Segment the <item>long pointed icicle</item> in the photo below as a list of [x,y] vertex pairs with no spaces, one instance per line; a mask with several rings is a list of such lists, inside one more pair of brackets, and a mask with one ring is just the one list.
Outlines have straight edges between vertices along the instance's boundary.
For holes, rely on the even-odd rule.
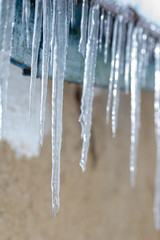
[[81,136],[83,140],[80,165],[82,169],[82,171],[85,171],[86,167],[88,153],[90,138],[91,131],[92,117],[92,109],[94,94],[95,73],[97,56],[98,44],[99,19],[99,5],[94,5],[90,10],[90,17],[89,15],[90,22],[88,32],[88,37],[86,53],[85,64],[84,76],[83,83],[83,87],[81,103],[81,110],[80,121],[82,129],[82,133]]
[[42,78],[41,97],[40,116],[40,143],[42,146],[43,142],[44,131],[45,117],[46,101],[47,93],[48,77],[49,67],[50,51],[51,33],[50,35],[51,29],[51,23],[52,19],[51,12],[51,0],[43,0],[43,42],[42,61]]
[[155,81],[154,100],[154,112],[155,130],[156,139],[157,149],[157,162],[155,178],[155,185],[154,204],[154,212],[155,228],[158,230],[160,230],[160,43],[159,41],[156,45],[155,50]]
[[117,49],[115,59],[115,69],[114,76],[113,93],[113,97],[112,114],[112,133],[115,138],[117,127],[118,114],[119,100],[119,91],[120,85],[119,81],[120,79],[121,63],[122,49],[122,45],[123,27],[123,16],[120,15],[118,18],[119,25],[118,32]]
[[131,105],[131,136],[130,155],[130,176],[131,186],[134,187],[135,185],[136,164],[137,153],[138,139],[139,135],[140,119],[140,84],[138,76],[138,29],[137,27],[133,30],[132,39],[131,58]]
[[29,28],[30,12],[30,0],[23,0],[22,16],[22,28],[23,30],[25,25],[26,26],[26,30],[27,42],[27,46],[29,49],[29,44],[30,40],[29,36],[30,36],[29,32]]
[[34,93],[35,93],[35,83],[37,74],[37,70],[38,56],[40,44],[41,36],[42,18],[42,0],[36,0],[35,10],[34,25],[33,35],[32,46],[32,50],[31,67],[31,77],[30,84],[29,101],[29,115],[31,119],[31,117],[32,109]]
[[59,197],[60,185],[60,157],[62,137],[62,120],[63,98],[63,88],[65,69],[66,62],[67,40],[67,33],[66,29],[67,25],[67,0],[56,0],[56,17],[55,21],[56,21],[55,31],[51,33],[55,35],[55,41],[53,58],[53,68],[52,91],[52,176],[51,180],[52,200],[52,212],[53,218],[59,209],[60,203]]
[[104,22],[104,9],[101,10],[100,22],[100,26],[99,41],[99,50],[101,53],[102,49],[102,42],[103,38],[102,40],[103,36]]
[[104,53],[104,63],[107,64],[108,56],[108,51],[110,39],[111,30],[111,26],[112,20],[111,14],[109,11],[107,14],[107,17],[104,21],[104,28],[105,38]]
[[86,45],[86,36],[87,32],[88,16],[88,0],[83,0],[82,9],[81,25],[81,35],[79,45],[79,52],[81,52],[84,58],[85,55]]
[[117,40],[118,24],[118,18],[117,16],[114,23],[113,36],[112,44],[111,63],[111,69],[109,81],[108,93],[108,97],[106,109],[106,122],[108,125],[110,117],[110,113],[112,97],[112,93],[114,77],[115,65],[115,58],[116,52]]
[[0,11],[1,9],[0,16],[0,140],[2,140],[3,132],[4,120],[7,101],[8,80],[9,72],[9,67],[10,59],[11,47],[12,33],[14,20],[15,8],[15,0],[9,1],[11,0],[1,0],[0,3]]
[[125,91],[127,95],[129,92],[129,87],[130,71],[130,66],[131,50],[131,45],[133,26],[134,26],[133,22],[129,22],[128,24],[127,37],[126,48],[125,63],[125,72],[124,77],[125,87]]

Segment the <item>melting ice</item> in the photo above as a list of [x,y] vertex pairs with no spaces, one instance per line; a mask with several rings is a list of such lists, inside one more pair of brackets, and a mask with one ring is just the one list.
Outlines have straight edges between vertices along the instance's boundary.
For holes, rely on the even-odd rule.
[[90,8],[89,22],[88,33],[88,39],[86,49],[85,67],[84,71],[83,86],[81,104],[81,110],[80,121],[82,128],[82,132],[81,136],[83,140],[82,146],[81,157],[80,165],[83,171],[85,172],[88,153],[90,138],[91,131],[92,117],[92,109],[94,93],[95,74],[96,62],[97,58],[98,42],[99,19],[99,5],[96,5]]
[[[106,110],[106,123],[109,123],[111,117],[113,137],[116,135],[118,120],[118,112],[120,92],[120,84],[123,77],[126,94],[130,89],[131,103],[131,120],[130,171],[131,185],[135,186],[136,169],[137,149],[139,136],[140,122],[141,88],[145,83],[147,67],[154,52],[155,62],[155,98],[154,102],[155,118],[155,129],[157,148],[157,164],[155,182],[155,194],[154,207],[155,223],[156,229],[160,229],[160,123],[160,43],[155,43],[155,38],[142,26],[141,22],[126,17],[126,12],[122,12],[116,15],[112,15],[113,5],[111,9],[110,4],[107,11],[101,7],[96,3],[89,4],[88,0],[82,0],[81,34],[79,45],[77,51],[81,52],[84,58],[84,71],[80,121],[82,128],[82,148],[80,165],[85,172],[91,134],[92,116],[92,110],[94,95],[95,75],[98,50],[104,53],[104,64],[108,62],[111,48],[110,74],[108,81],[108,92]],[[22,30],[26,30],[27,47],[29,47],[32,38],[31,75],[29,98],[29,114],[31,118],[37,73],[37,68],[41,38],[43,36],[42,51],[42,74],[41,97],[40,120],[40,142],[43,143],[48,76],[50,67],[52,70],[52,176],[51,180],[52,198],[52,212],[54,217],[59,208],[60,202],[59,198],[60,184],[60,157],[62,137],[62,120],[63,98],[63,86],[65,74],[69,28],[73,27],[75,19],[75,9],[77,4],[77,0],[35,0],[35,7],[33,37],[31,38],[29,29],[30,13],[31,4],[29,0],[22,0]],[[8,78],[10,54],[15,8],[15,0],[1,0],[0,3],[0,75],[0,140],[2,139],[3,133],[3,125],[7,98]],[[98,0],[93,2],[99,2]]]

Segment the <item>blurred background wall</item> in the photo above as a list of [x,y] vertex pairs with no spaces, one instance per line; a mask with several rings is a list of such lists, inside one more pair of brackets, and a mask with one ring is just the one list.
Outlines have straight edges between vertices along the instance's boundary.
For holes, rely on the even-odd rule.
[[[73,240],[86,240],[90,239],[95,240],[99,239],[102,240],[108,239],[115,240],[143,240],[160,239],[160,233],[154,230],[153,212],[154,176],[155,171],[156,155],[153,114],[153,94],[148,92],[142,92],[141,128],[138,153],[137,180],[135,189],[131,189],[129,178],[130,119],[130,99],[122,90],[121,94],[117,137],[114,140],[111,135],[111,127],[105,125],[105,110],[107,95],[107,90],[96,89],[96,95],[94,103],[92,135],[87,167],[87,171],[83,174],[79,166],[79,162],[81,154],[81,142],[80,133],[81,129],[78,120],[80,113],[80,106],[81,86],[73,84],[65,83],[64,90],[63,131],[63,136],[61,160],[61,188],[60,192],[61,204],[59,213],[56,216],[55,220],[52,219],[51,210],[51,191],[50,187],[51,171],[51,136],[48,130],[44,140],[44,144],[40,151],[40,156],[29,159],[25,157],[16,158],[16,153],[7,142],[0,143],[0,239],[5,240]],[[49,82],[48,92],[49,94],[48,103],[48,108],[50,108],[51,82]],[[22,79],[22,84],[29,79],[19,75]],[[12,73],[9,81],[13,80]],[[16,92],[16,88],[12,89]]]

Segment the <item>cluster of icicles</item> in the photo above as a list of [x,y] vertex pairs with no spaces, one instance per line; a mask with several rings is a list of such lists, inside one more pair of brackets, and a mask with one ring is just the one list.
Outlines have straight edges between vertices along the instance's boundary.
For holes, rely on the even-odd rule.
[[[155,223],[156,229],[160,229],[160,43],[148,34],[138,22],[131,21],[127,22],[123,15],[124,14],[113,16],[110,11],[106,11],[97,4],[89,4],[87,0],[83,0],[82,6],[81,29],[81,34],[79,46],[79,50],[82,54],[85,60],[81,109],[80,122],[82,127],[82,131],[81,135],[83,142],[80,165],[85,172],[90,139],[92,119],[92,108],[94,96],[95,71],[98,51],[104,50],[104,62],[107,63],[109,50],[111,47],[111,62],[108,92],[108,99],[106,109],[106,124],[111,120],[113,137],[116,135],[120,89],[120,78],[124,77],[125,89],[127,95],[130,88],[131,104],[131,134],[130,157],[130,165],[131,185],[135,186],[136,162],[140,123],[141,87],[145,82],[146,76],[146,70],[152,56],[154,56],[155,64],[155,98],[154,102],[155,116],[155,128],[157,147],[157,164],[155,182],[155,198],[154,205]],[[38,56],[41,38],[41,28],[43,28],[42,76],[40,119],[40,143],[43,144],[44,127],[45,117],[45,108],[47,92],[47,86],[49,66],[51,65],[53,70],[52,77],[52,177],[51,181],[52,197],[52,205],[53,217],[59,209],[60,173],[60,158],[62,135],[63,86],[65,73],[67,48],[69,33],[69,28],[74,24],[76,0],[35,0],[35,9],[34,26],[32,44],[31,75],[29,99],[29,115],[31,117],[37,72],[37,66]],[[0,63],[1,61],[0,70],[1,75],[0,80],[0,138],[2,139],[3,132],[3,127],[7,98],[7,83],[11,49],[12,33],[14,22],[15,4],[16,0],[0,0]],[[26,30],[27,46],[30,40],[29,35],[30,0],[23,0],[22,23]],[[103,48],[103,39],[105,39],[104,44]]]

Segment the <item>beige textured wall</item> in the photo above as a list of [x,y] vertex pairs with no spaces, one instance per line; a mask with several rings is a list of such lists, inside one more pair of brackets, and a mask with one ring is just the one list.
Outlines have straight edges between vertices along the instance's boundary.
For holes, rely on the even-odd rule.
[[53,222],[51,216],[51,192],[50,188],[51,166],[51,150],[50,135],[46,137],[39,158],[15,160],[14,153],[5,142],[0,145],[0,240],[76,240],[86,240],[90,239],[95,240],[99,239],[102,240],[108,239],[115,240],[143,240],[160,239],[160,233],[154,230],[153,215],[152,210],[153,204],[154,182],[155,162],[156,154],[153,119],[153,94],[145,92],[142,95],[142,114],[141,118],[142,122],[138,155],[138,161],[137,184],[135,189],[130,189],[129,178],[129,169],[130,121],[129,117],[130,109],[129,97],[122,92],[120,105],[118,129],[118,134],[116,139],[111,139],[111,129],[105,125],[105,114],[106,90],[101,91],[101,96],[96,97],[94,104],[92,138],[87,167],[87,171],[83,174],[79,166],[80,155],[81,151],[80,124],[78,123],[79,111],[79,86],[71,84],[65,83],[64,93],[63,138],[61,162],[61,203],[60,210]]

